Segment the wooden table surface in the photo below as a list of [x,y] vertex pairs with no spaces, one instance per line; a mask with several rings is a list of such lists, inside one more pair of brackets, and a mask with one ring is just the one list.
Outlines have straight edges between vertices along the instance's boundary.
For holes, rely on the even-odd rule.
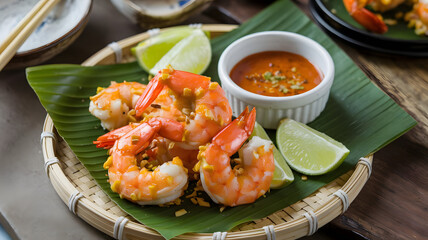
[[[304,239],[428,239],[428,173],[428,59],[377,54],[352,47],[338,39],[333,38],[378,87],[384,91],[419,122],[416,127],[375,154],[372,176],[347,212],[319,230],[315,235]],[[13,237],[24,239],[103,239],[109,238],[70,213],[58,197],[44,174],[38,138],[45,113],[36,97],[26,82],[24,71],[20,70],[1,72],[0,77],[0,152],[4,153],[0,161],[0,191],[0,221]],[[80,63],[91,55],[111,42],[116,41],[143,31],[126,19],[107,1],[95,0],[89,23],[81,37],[67,50],[47,63]],[[267,6],[271,2],[258,0],[217,0],[214,4],[227,10],[239,20],[244,21],[250,18]],[[193,17],[185,22],[220,23],[204,14]],[[302,10],[308,14],[307,0],[302,0],[297,3]],[[21,145],[27,146],[24,152],[16,143],[18,139]],[[18,179],[13,181],[5,181],[8,179]],[[2,194],[9,191],[13,194]]]

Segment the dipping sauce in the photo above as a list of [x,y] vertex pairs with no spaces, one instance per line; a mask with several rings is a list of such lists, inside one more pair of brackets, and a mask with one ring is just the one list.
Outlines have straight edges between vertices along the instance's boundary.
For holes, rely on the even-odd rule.
[[250,55],[243,59],[234,66],[230,74],[231,79],[239,86],[246,90],[260,95],[281,97],[286,96],[291,96],[300,94],[310,90],[317,86],[322,81],[322,74],[305,58],[299,55],[293,53],[281,51],[266,51]]

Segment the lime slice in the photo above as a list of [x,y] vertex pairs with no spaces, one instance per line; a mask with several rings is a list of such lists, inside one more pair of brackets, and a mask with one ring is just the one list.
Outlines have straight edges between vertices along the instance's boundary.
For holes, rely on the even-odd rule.
[[[294,176],[290,168],[281,154],[275,146],[273,151],[274,153],[275,169],[272,181],[270,187],[274,189],[276,189],[284,187],[288,185],[292,182],[294,181]],[[271,141],[268,135],[263,128],[263,127],[256,122],[253,132],[251,136],[251,137],[256,136]]]
[[313,129],[302,123],[289,119],[283,119],[280,124],[276,134],[277,141],[280,151],[285,158],[290,167],[298,172],[308,175],[320,175],[331,171],[337,168],[344,160],[348,155],[350,151],[341,143],[324,134]]
[[208,38],[201,29],[195,29],[190,35],[179,42],[166,53],[156,64],[149,72],[154,75],[160,70],[166,68],[169,64],[175,69],[194,73],[199,74],[203,73],[208,66],[211,60],[211,46]]
[[137,58],[139,63],[143,69],[149,72],[164,55],[179,42],[185,38],[191,35],[196,29],[188,27],[174,27],[161,32],[160,34],[150,38],[140,43],[135,47],[131,49],[131,50]]

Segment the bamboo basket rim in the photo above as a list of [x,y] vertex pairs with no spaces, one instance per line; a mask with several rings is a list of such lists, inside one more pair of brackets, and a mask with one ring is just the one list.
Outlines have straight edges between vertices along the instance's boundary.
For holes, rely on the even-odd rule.
[[[113,214],[102,208],[87,198],[81,197],[75,206],[75,214],[99,230],[113,237],[114,226],[118,216]],[[46,169],[48,177],[52,184],[55,190],[66,205],[69,203],[70,196],[78,191],[67,177],[63,170],[59,164],[49,164]],[[352,174],[346,182],[340,189],[344,191],[347,195],[349,200],[349,205],[355,199],[369,178],[371,170],[368,166],[358,162]],[[276,236],[280,239],[293,239],[302,237],[308,235],[309,223],[308,219],[302,215],[301,217],[293,220],[278,224],[274,224],[274,229]],[[331,199],[313,211],[317,217],[318,225],[320,228],[331,221],[342,213],[342,200],[338,197],[332,197]],[[124,235],[136,236],[151,239],[155,238],[160,239],[164,238],[158,232],[138,222],[129,221],[124,228]],[[110,47],[105,47],[93,55],[81,64],[84,66],[91,66],[115,59],[115,54]],[[256,229],[228,232],[226,239],[264,239],[266,233],[263,228],[256,228]],[[56,142],[55,138],[41,138],[42,150],[45,164],[50,160],[56,157]],[[149,37],[149,33],[145,32],[130,37],[117,42],[122,50],[129,49],[141,41]],[[207,24],[202,26],[202,29],[218,35],[232,30],[238,26],[235,25],[219,24]],[[186,233],[173,238],[176,239],[213,239],[213,233]],[[56,131],[51,117],[47,114],[43,127],[43,132],[48,132],[55,133]],[[366,157],[371,164],[373,160],[373,154]]]

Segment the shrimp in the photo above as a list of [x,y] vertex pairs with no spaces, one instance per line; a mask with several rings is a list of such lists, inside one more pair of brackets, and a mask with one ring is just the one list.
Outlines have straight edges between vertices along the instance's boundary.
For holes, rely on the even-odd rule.
[[[163,137],[158,137],[153,140],[150,149],[147,153],[151,158],[147,161],[150,162],[157,160],[157,163],[163,163],[169,161],[174,157],[178,157],[182,160],[184,168],[188,169],[188,173],[189,177],[193,180],[198,178],[193,170],[194,165],[198,162],[197,157],[199,150],[189,150],[183,149],[175,144],[172,140],[181,141],[182,134],[181,131],[181,126],[177,126],[170,125],[169,133],[176,133],[168,139]],[[102,148],[109,149],[114,146],[114,143],[123,136],[130,131],[142,124],[140,123],[132,123],[123,127],[122,127],[98,137],[96,141],[92,142],[96,144],[97,148]],[[174,139],[174,136],[178,136],[178,138]]]
[[[151,145],[151,151],[159,162],[164,162],[169,160],[175,156],[179,156],[182,160],[184,165],[189,171],[189,176],[192,180],[197,178],[193,171],[193,167],[197,161],[197,157],[199,145],[208,143],[215,134],[231,121],[232,111],[223,90],[219,87],[217,83],[211,83],[209,78],[198,75],[180,71],[175,71],[171,69],[166,69],[153,78],[146,90],[137,102],[132,104],[136,111],[130,110],[127,115],[137,121],[146,122],[153,118],[157,118],[170,119],[184,123],[184,133],[180,141],[158,137]],[[98,147],[102,147],[108,149],[112,147],[118,139],[137,126],[137,123],[132,123],[128,125],[106,134],[100,137],[94,142]],[[146,101],[143,106],[138,105],[140,101]],[[166,79],[160,81],[161,76]],[[149,87],[152,91],[146,91]],[[128,124],[124,120],[122,123]],[[121,124],[116,125],[118,128]],[[116,99],[120,99],[119,95]],[[128,119],[130,123],[132,119]]]
[[136,82],[125,82],[121,83],[111,82],[111,85],[107,88],[98,88],[97,93],[95,96],[90,97],[90,102],[89,111],[93,115],[101,120],[101,125],[104,129],[111,130],[121,127],[133,121],[138,121],[129,114],[129,113],[134,107],[137,101],[147,86]]
[[[388,28],[383,20],[377,16],[372,12],[365,8],[364,8],[367,4],[371,4],[373,2],[377,2],[381,3],[383,1],[389,1],[387,0],[380,0],[376,1],[366,0],[343,0],[344,6],[345,4],[346,9],[354,20],[356,21],[368,30],[372,32],[379,33],[383,33],[387,32]],[[405,0],[396,0],[399,4]],[[383,5],[378,4],[382,7]]]
[[415,33],[419,35],[423,34],[428,35],[428,0],[419,0],[413,7],[413,9],[405,15],[404,19],[409,22],[409,27],[414,27],[415,29]]
[[413,9],[409,12],[405,14],[404,19],[405,21],[409,22],[409,27],[415,27],[416,34],[420,35],[424,34],[428,35],[428,0],[415,0],[411,1],[401,0],[343,0],[345,6],[347,10],[354,19],[360,24],[368,30],[377,33],[383,33],[387,32],[388,28],[380,15],[377,15],[365,8],[364,7],[369,4],[374,11],[383,12],[388,11],[395,8],[400,5],[406,2],[413,5]]
[[[142,120],[141,118],[135,116],[135,107],[136,103],[146,88],[146,85],[135,82],[126,82],[120,83],[112,82],[108,88],[98,88],[97,93],[95,96],[90,97],[91,100],[89,110],[91,114],[100,119],[102,127],[110,131],[121,127],[133,122],[138,122]],[[149,116],[149,118],[156,117],[162,117],[172,119],[178,119],[183,118],[182,113],[173,107],[161,107],[164,106],[169,106],[173,103],[173,99],[168,95],[168,91],[165,89],[160,95],[144,112],[144,116]]]
[[120,197],[142,205],[154,205],[167,203],[179,198],[187,187],[188,180],[187,175],[187,170],[178,156],[169,161],[164,163],[154,169],[147,169],[139,157],[141,152],[143,152],[157,135],[179,141],[184,133],[184,129],[181,123],[171,120],[159,118],[153,118],[148,121],[140,124],[129,125],[131,129],[118,139],[110,150],[110,156],[104,164],[104,168],[108,169],[109,182],[110,182],[112,191],[119,193]]
[[249,114],[247,107],[241,115],[233,121],[221,131],[213,138],[212,143],[205,146],[201,146],[198,157],[200,160],[200,178],[204,189],[214,202],[223,204],[227,206],[234,206],[251,203],[266,193],[269,189],[275,167],[273,155],[273,146],[271,142],[255,136],[246,144],[239,151],[240,158],[234,160],[237,164],[232,170],[230,157],[236,152],[248,138],[252,132],[254,126],[256,113],[254,108]]
[[[181,148],[191,150],[197,150],[200,145],[208,143],[212,138],[216,134],[231,121],[232,111],[228,101],[222,88],[215,82],[211,82],[209,77],[207,77],[191,73],[168,68],[162,70],[151,80],[143,94],[138,100],[135,107],[137,117],[143,115],[146,109],[155,101],[159,101],[159,98],[166,98],[165,94],[168,93],[168,99],[174,100],[166,107],[173,108],[181,113],[176,113],[174,118],[185,123],[185,132],[182,142],[177,143]],[[170,118],[170,116],[162,115],[156,117],[161,117]]]

